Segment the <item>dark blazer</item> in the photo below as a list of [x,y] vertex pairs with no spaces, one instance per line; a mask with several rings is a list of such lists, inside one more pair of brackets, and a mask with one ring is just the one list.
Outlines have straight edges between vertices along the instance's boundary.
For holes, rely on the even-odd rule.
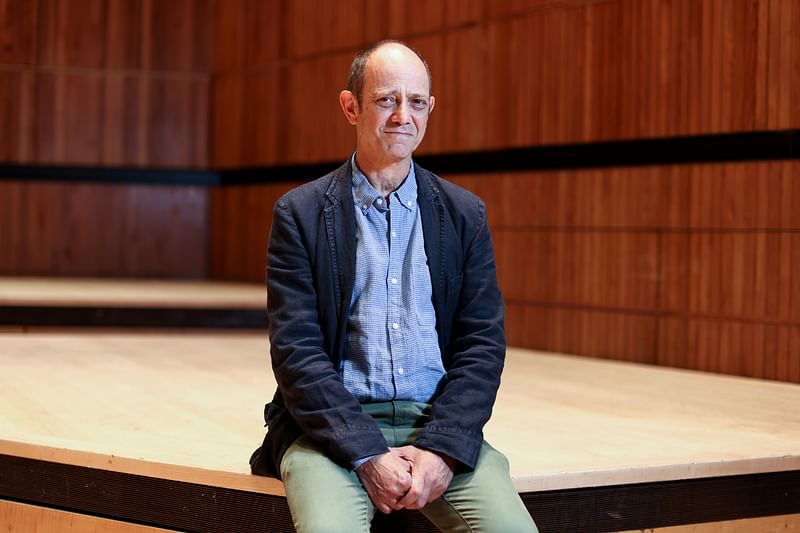
[[[349,161],[333,172],[289,192],[276,202],[268,249],[267,275],[269,330],[272,364],[278,386],[273,400],[264,407],[268,430],[262,446],[253,453],[250,462],[253,473],[279,477],[280,460],[287,447],[303,432],[324,445],[333,460],[347,468],[358,458],[387,451],[387,444],[376,424],[344,386],[337,370],[346,344],[346,325],[355,277],[356,231],[355,212],[351,184],[351,165]],[[483,439],[483,427],[491,415],[505,357],[504,308],[496,278],[494,254],[483,202],[476,196],[415,165],[425,249],[431,277],[438,338],[446,375],[433,402],[430,417],[414,445],[450,456],[460,462],[464,470],[474,468]]]

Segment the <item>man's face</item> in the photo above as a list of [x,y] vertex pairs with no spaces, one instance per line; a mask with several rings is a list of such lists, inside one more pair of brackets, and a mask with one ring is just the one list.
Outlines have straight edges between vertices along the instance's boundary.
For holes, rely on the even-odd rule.
[[362,95],[360,104],[356,101],[355,96],[345,91],[350,97],[343,100],[342,105],[350,123],[356,125],[359,160],[367,160],[374,164],[385,163],[395,163],[409,158],[424,137],[428,119],[434,105],[434,99],[430,94],[430,84],[425,66],[413,52],[399,45],[387,45],[374,52],[370,57],[367,64]]

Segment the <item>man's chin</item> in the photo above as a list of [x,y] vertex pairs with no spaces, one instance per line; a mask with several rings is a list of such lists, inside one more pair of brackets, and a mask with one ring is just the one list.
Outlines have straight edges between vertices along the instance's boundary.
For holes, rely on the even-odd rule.
[[386,153],[391,157],[401,160],[406,159],[410,157],[417,146],[414,142],[407,143],[391,143],[386,146]]

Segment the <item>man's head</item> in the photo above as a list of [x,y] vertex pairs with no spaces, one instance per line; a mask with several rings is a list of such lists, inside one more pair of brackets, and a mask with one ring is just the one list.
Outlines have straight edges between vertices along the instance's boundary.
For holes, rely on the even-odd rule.
[[389,45],[398,45],[410,50],[417,56],[424,66],[428,77],[428,92],[431,93],[432,89],[432,79],[427,62],[420,52],[400,41],[394,40],[385,40],[374,44],[364,50],[357,56],[356,56],[351,64],[346,87],[356,98],[359,104],[362,104],[363,87],[367,64],[369,58],[378,48]]
[[419,54],[402,43],[395,41],[385,41],[366,50],[354,60],[348,81],[348,89],[340,93],[340,103],[349,122],[356,126],[359,162],[366,160],[373,164],[379,165],[398,162],[409,158],[424,137],[428,118],[434,107],[435,99],[430,93],[431,83],[427,65]]

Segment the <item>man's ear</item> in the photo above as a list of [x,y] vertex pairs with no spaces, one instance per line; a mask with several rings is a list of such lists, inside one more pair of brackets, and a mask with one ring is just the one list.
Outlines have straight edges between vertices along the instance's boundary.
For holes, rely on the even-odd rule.
[[431,114],[434,108],[435,104],[435,97],[432,95],[431,94],[429,101],[429,115]]
[[359,112],[357,99],[353,93],[348,90],[344,90],[340,92],[339,99],[342,109],[348,121],[351,125],[355,125],[357,121],[357,117]]

